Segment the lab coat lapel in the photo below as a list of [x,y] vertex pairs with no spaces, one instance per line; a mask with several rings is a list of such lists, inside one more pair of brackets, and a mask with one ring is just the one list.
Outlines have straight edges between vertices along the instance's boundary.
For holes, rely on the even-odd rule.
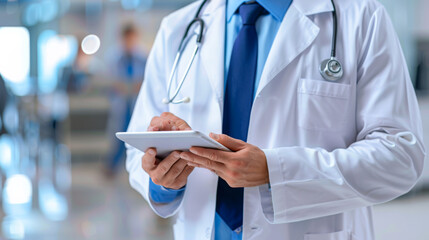
[[203,10],[202,18],[206,24],[200,54],[204,69],[206,72],[212,88],[216,95],[221,112],[222,112],[224,89],[224,55],[225,33],[225,0],[217,0],[215,1],[210,1],[206,11]]
[[[300,0],[293,2],[286,14],[276,36],[266,62],[258,87],[257,94],[278,74],[285,68],[315,40],[319,32],[319,27],[310,20],[307,16],[324,12],[329,12],[333,10],[330,0]],[[210,1],[210,2],[205,10],[203,9],[201,18],[205,21],[205,27],[203,41],[200,53],[201,60],[213,90],[216,94],[217,99],[221,112],[223,111],[224,84],[225,38],[225,0]]]
[[[276,37],[274,41],[263,70],[257,92],[257,96],[267,84],[273,79],[285,68],[300,54],[312,44],[319,32],[319,27],[312,22],[304,13],[312,13],[329,10],[329,6],[321,7],[315,0],[314,3],[307,3],[311,0],[305,0],[306,3],[316,9],[306,8],[304,4],[300,1],[294,1],[288,10],[280,26]],[[324,3],[327,0],[321,0],[320,2]]]

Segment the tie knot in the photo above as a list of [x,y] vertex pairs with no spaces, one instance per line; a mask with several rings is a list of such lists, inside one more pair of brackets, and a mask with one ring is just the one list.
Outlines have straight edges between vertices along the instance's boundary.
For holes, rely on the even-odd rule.
[[239,8],[239,13],[242,19],[243,25],[254,25],[256,21],[261,15],[269,13],[266,10],[256,2],[248,4],[242,4]]

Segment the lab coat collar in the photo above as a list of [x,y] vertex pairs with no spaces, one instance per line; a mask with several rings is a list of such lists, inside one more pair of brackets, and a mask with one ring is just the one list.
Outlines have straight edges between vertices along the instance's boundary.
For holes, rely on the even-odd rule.
[[208,0],[208,1],[203,9],[202,8],[201,16],[207,16],[212,14],[218,10],[220,8],[225,8],[226,4],[226,0]]
[[296,0],[291,4],[293,5],[302,13],[305,15],[312,15],[325,12],[332,12],[333,8],[332,4],[330,0]]
[[[326,12],[332,12],[333,8],[332,4],[330,0],[294,0],[293,2],[292,0],[292,5],[296,7],[299,11],[305,15],[311,15]],[[202,12],[202,16],[209,15],[211,14],[220,8],[225,8],[226,4],[226,0],[208,0],[208,1],[205,8]]]
[[[259,4],[273,16],[276,20],[280,22],[283,20],[284,16],[292,2],[292,0],[256,0]],[[227,22],[231,21],[232,17],[238,9],[243,3],[244,2],[248,2],[248,0],[227,0],[226,3],[226,12]]]
[[[316,38],[321,29],[306,16],[324,12],[328,12],[333,10],[330,0],[295,0],[292,3],[281,24],[276,38],[273,43],[272,48],[266,62],[261,78],[256,95],[258,95],[269,82],[273,79],[310,45]],[[206,24],[205,33],[203,39],[203,45],[200,54],[205,71],[208,73],[210,83],[218,99],[221,112],[223,112],[224,80],[224,56],[226,0],[209,0],[202,12],[201,16]]]

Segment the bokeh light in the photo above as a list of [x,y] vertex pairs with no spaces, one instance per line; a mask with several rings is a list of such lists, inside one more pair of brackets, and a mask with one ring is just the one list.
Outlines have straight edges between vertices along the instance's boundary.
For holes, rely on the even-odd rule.
[[25,237],[25,226],[24,222],[20,219],[8,216],[7,216],[3,219],[2,224],[2,228],[3,236],[7,238],[8,239],[24,239]]
[[8,104],[7,104],[4,110],[3,116],[4,122],[4,126],[7,131],[11,133],[13,133],[17,132],[19,125],[19,113],[17,108],[15,104],[11,102]]
[[49,93],[55,90],[57,86],[60,69],[66,65],[71,63],[76,55],[77,51],[77,42],[75,38],[76,37],[59,35],[54,31],[52,30],[46,30],[40,34],[38,44],[39,53],[38,58],[39,62],[38,69],[39,77],[38,86],[41,93]]
[[14,155],[15,153],[14,148],[15,150],[15,145],[13,140],[11,136],[7,134],[3,134],[5,135],[0,136],[0,165],[2,169],[2,170],[6,175],[6,176],[11,172],[12,168],[12,161],[15,157]]
[[5,183],[5,187],[4,191],[5,197],[5,201],[9,204],[24,204],[30,202],[32,197],[32,186],[31,182],[27,176],[19,174],[16,174],[7,179]]
[[[25,95],[29,90],[28,85],[30,68],[30,38],[28,30],[23,27],[0,27],[0,73],[11,88],[14,93],[20,95]],[[27,87],[23,93],[23,85],[27,85]]]
[[99,50],[101,43],[99,37],[93,34],[86,36],[83,40],[81,45],[82,49],[83,52],[88,55],[91,55],[95,53]]
[[124,9],[126,10],[130,10],[134,9],[138,7],[140,3],[140,0],[121,0],[121,4]]

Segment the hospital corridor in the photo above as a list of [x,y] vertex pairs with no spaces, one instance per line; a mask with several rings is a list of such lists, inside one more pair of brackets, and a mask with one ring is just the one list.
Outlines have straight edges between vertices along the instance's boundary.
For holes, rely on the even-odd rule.
[[429,240],[429,0],[87,0],[0,0],[0,240],[323,240]]

